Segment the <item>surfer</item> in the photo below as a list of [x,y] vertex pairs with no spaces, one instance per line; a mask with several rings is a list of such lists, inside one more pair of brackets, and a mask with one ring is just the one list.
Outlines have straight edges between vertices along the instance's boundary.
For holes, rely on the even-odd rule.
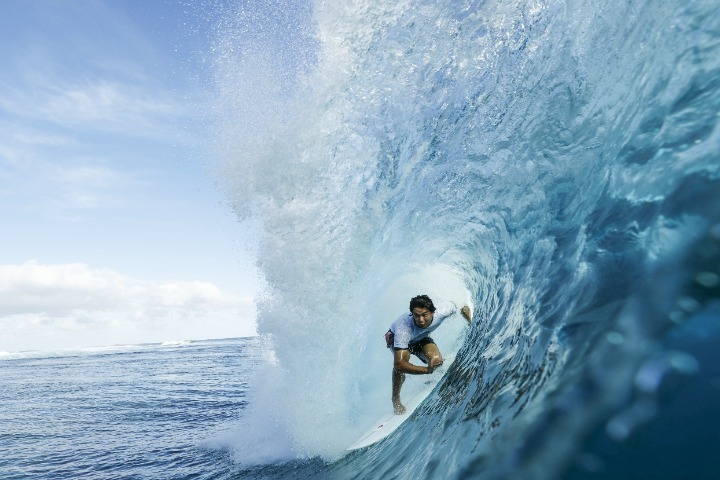
[[[445,302],[435,307],[431,299],[426,295],[419,295],[410,300],[410,312],[402,315],[392,323],[385,336],[387,348],[392,349],[394,357],[392,377],[392,401],[395,414],[402,415],[407,410],[400,400],[400,391],[405,379],[405,374],[430,374],[444,362],[438,347],[429,335],[434,330],[447,318],[457,312],[457,306],[452,302]],[[459,310],[467,322],[471,323],[471,313],[468,306],[464,306]],[[411,353],[419,358],[426,366],[420,366],[409,363]]]

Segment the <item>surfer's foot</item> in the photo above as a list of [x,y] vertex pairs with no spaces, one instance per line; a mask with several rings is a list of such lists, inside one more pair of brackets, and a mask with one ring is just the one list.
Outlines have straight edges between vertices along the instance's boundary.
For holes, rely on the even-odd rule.
[[398,400],[393,400],[394,413],[397,415],[402,415],[406,413],[406,409],[402,403]]

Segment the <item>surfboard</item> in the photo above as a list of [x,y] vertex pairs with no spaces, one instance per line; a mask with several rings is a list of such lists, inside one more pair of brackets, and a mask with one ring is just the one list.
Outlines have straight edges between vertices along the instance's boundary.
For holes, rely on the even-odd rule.
[[434,373],[426,377],[420,389],[409,398],[401,398],[406,408],[406,413],[402,415],[397,415],[393,413],[389,413],[381,418],[364,434],[346,450],[355,450],[369,446],[381,440],[390,434],[409,418],[410,418],[414,411],[431,392],[443,377],[454,360],[455,355],[445,358],[442,366],[436,369]]

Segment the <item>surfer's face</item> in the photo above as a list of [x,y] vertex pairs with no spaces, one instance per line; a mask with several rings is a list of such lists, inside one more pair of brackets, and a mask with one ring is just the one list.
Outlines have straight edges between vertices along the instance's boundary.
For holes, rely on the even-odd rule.
[[413,317],[414,321],[417,326],[421,328],[427,328],[432,323],[433,319],[433,313],[426,308],[422,307],[416,307],[411,310]]

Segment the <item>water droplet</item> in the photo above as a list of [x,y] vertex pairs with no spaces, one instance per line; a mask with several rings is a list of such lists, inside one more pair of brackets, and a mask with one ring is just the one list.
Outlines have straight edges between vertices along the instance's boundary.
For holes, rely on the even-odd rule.
[[698,372],[700,366],[696,358],[689,354],[684,352],[671,352],[669,359],[669,365],[677,372],[690,375]]
[[710,230],[710,235],[716,240],[720,240],[720,223],[718,223],[713,226]]
[[691,297],[684,296],[678,299],[678,303],[679,307],[687,312],[694,312],[698,310],[701,306],[698,301]]
[[720,277],[716,274],[712,272],[701,272],[696,275],[695,280],[697,283],[705,287],[710,288],[716,287],[720,282]]
[[607,333],[606,338],[609,343],[613,345],[619,345],[623,344],[625,340],[624,336],[621,333],[614,331]]

